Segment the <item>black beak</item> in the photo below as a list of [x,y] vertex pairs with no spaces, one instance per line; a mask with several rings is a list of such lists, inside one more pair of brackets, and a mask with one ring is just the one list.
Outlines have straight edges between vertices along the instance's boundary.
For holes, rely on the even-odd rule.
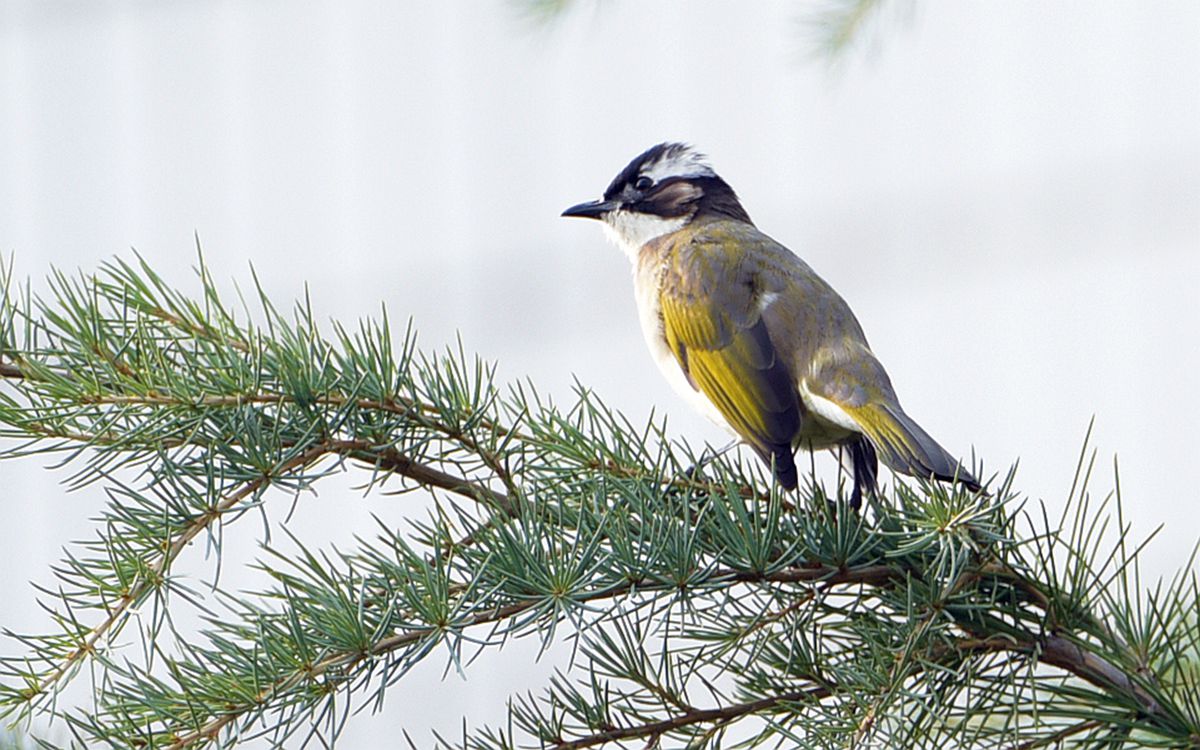
[[578,204],[568,208],[560,215],[564,217],[579,217],[596,219],[600,219],[607,213],[616,208],[616,202],[599,200]]

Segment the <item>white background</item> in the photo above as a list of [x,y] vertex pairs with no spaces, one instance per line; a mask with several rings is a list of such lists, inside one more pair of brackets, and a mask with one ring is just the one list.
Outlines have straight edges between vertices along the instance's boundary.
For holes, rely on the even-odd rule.
[[[51,267],[88,270],[134,246],[170,280],[193,290],[194,232],[219,280],[250,286],[249,264],[281,306],[309,289],[322,318],[413,317],[428,350],[454,340],[498,363],[502,381],[526,376],[565,403],[575,376],[638,422],[654,408],[694,444],[725,438],[672,394],[642,348],[625,260],[589,222],[558,218],[565,206],[596,197],[628,159],[661,139],[687,139],[709,154],[761,228],[806,258],[852,304],[909,412],[954,453],[977,452],[995,472],[1020,459],[1019,488],[1055,509],[1062,506],[1088,421],[1095,414],[1101,495],[1111,487],[1111,458],[1119,453],[1123,494],[1138,536],[1167,524],[1144,558],[1151,577],[1175,572],[1200,534],[1195,448],[1200,322],[1200,2],[919,2],[909,21],[887,21],[876,50],[860,49],[835,71],[809,57],[802,3],[586,2],[551,25],[534,24],[514,3],[99,1],[0,1],[0,247],[21,277],[42,278]],[[43,624],[29,580],[48,584],[62,545],[86,535],[103,500],[94,491],[67,495],[43,460],[0,463],[2,584],[0,625],[27,631]],[[538,686],[556,664],[524,646],[444,679],[437,663],[390,693],[384,714],[350,722],[346,747],[391,746],[402,726],[422,745],[432,727],[453,734],[464,714],[474,722],[501,720],[506,695]],[[300,502],[289,526],[312,544],[349,544],[355,533],[371,533],[372,512],[398,524],[421,505],[417,499],[359,494],[335,486]],[[231,529],[223,575],[234,588],[260,537],[259,528]]]

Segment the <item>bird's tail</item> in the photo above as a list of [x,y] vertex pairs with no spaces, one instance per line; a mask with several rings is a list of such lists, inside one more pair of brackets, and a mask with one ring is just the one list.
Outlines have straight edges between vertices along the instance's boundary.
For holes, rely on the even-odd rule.
[[982,487],[969,470],[943,448],[897,405],[874,404],[853,411],[853,417],[861,426],[883,463],[894,471],[917,477],[959,482],[972,491],[979,491]]

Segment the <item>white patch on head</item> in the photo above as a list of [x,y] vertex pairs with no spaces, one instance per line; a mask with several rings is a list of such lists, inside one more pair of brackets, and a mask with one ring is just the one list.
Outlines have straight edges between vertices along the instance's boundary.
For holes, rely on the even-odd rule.
[[606,235],[621,248],[630,260],[636,264],[639,252],[644,244],[657,237],[679,230],[688,222],[690,217],[685,216],[669,218],[627,210],[613,210],[604,216],[603,224]]
[[678,145],[667,149],[662,157],[657,161],[644,167],[638,175],[649,177],[656,184],[669,177],[714,177],[715,173],[705,156],[688,146]]

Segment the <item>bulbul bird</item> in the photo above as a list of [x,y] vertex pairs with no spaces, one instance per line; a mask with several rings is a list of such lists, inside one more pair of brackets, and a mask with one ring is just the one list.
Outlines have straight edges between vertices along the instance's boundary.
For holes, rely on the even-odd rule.
[[853,473],[852,507],[858,508],[865,492],[875,493],[879,458],[894,471],[917,477],[959,482],[975,492],[981,489],[977,480],[902,409],[886,372],[869,347],[859,323],[843,298],[801,259],[755,226],[732,188],[716,174],[704,156],[685,143],[661,143],[636,156],[613,180],[600,199],[566,208],[562,216],[596,219],[631,260],[642,331],[653,357],[671,385],[695,406],[746,443],[772,469],[778,484],[791,491],[798,486],[795,450],[833,449]]

